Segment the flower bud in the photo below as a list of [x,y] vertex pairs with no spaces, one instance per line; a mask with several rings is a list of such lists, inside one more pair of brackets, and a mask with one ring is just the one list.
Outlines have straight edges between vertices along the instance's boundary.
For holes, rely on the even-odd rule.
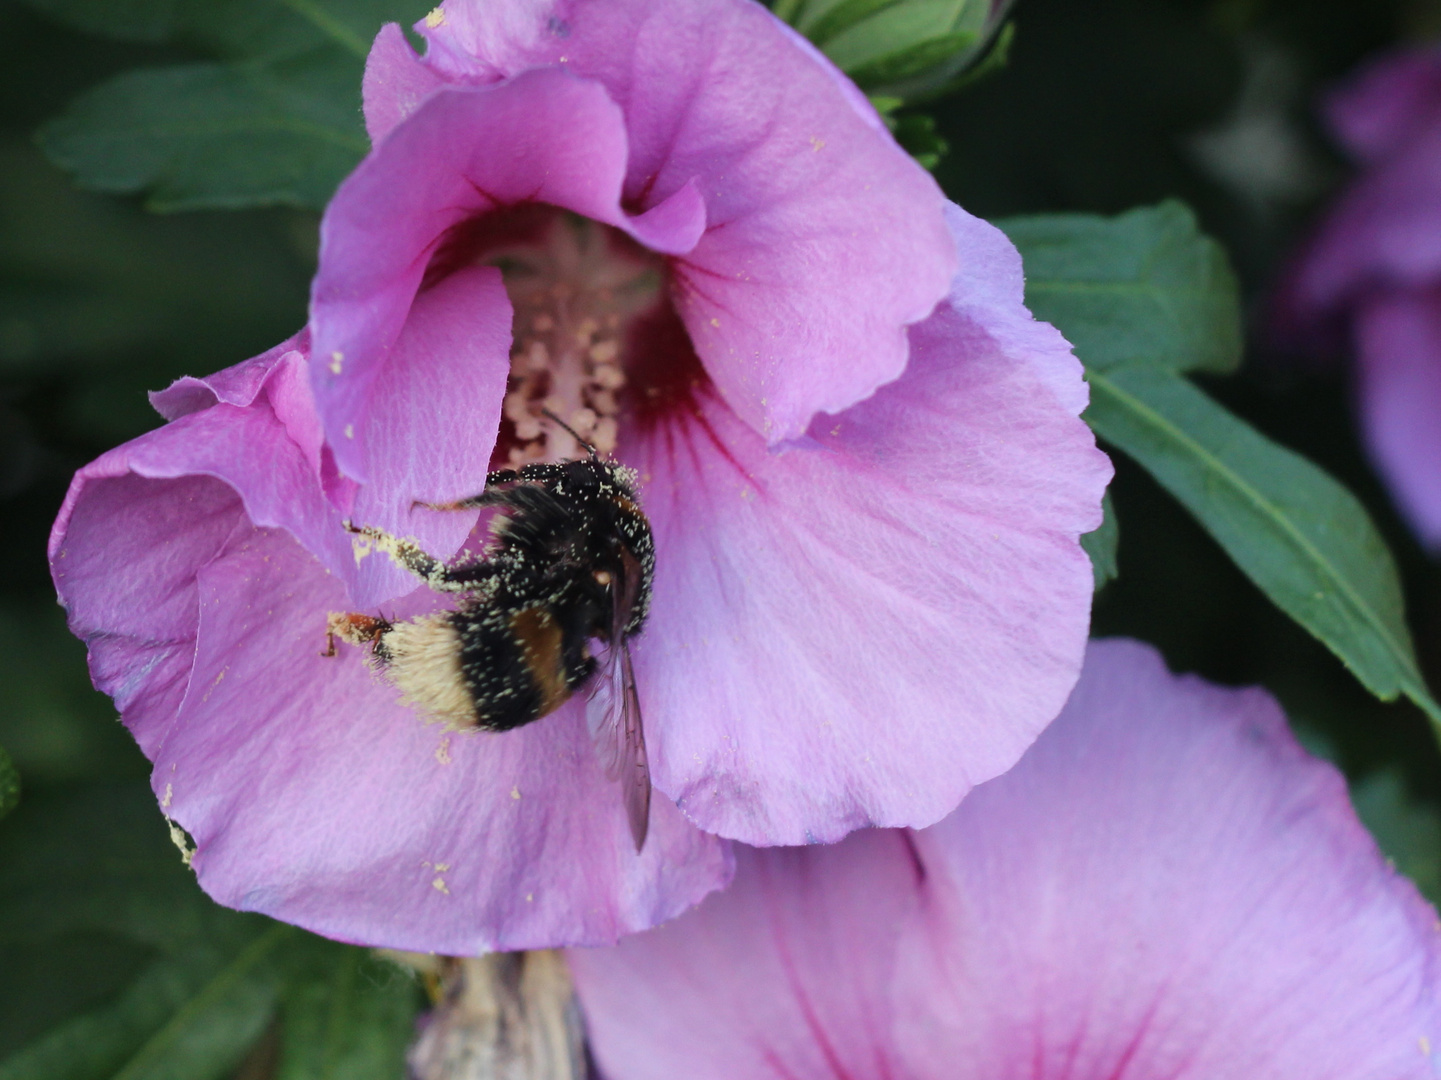
[[992,45],[1004,46],[1010,36],[1000,34],[1013,0],[777,0],[774,10],[821,49],[844,73],[870,94],[912,101],[949,89],[993,52]]

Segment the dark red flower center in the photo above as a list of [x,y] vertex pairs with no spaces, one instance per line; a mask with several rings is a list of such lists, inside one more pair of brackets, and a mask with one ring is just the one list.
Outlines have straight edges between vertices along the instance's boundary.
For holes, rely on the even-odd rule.
[[616,229],[548,206],[528,205],[492,214],[454,228],[428,267],[425,285],[431,285],[463,265],[493,265],[500,269],[514,311],[510,374],[492,467],[516,467],[533,461],[575,458],[585,454],[573,436],[546,420],[544,410],[555,414],[603,455],[613,452],[625,427],[653,427],[671,413],[688,409],[707,380],[687,332],[670,299],[668,262]]

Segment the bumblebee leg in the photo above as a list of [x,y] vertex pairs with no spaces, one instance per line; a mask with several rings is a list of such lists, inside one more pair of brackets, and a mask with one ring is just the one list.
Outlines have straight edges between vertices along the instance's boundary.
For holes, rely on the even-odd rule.
[[448,568],[444,572],[445,580],[450,583],[450,588],[454,591],[476,591],[483,587],[500,572],[500,567],[484,562],[476,562]]
[[[452,580],[448,569],[442,561],[427,553],[412,541],[397,538],[377,528],[357,526],[347,520],[341,523],[347,531],[370,540],[374,550],[382,551],[391,556],[398,565],[416,575],[437,591],[467,591],[470,585]],[[357,558],[368,552],[357,550]]]
[[418,501],[411,505],[439,511],[453,511],[502,505],[510,502],[513,489],[510,485],[522,483],[547,485],[558,480],[564,475],[564,463],[537,462],[526,465],[519,470],[498,470],[487,475],[487,489],[475,495],[451,502],[434,504]]
[[456,511],[489,506],[502,505],[508,501],[509,491],[488,489],[476,495],[452,502],[439,504],[417,501],[412,504],[412,508],[418,506],[437,511]]

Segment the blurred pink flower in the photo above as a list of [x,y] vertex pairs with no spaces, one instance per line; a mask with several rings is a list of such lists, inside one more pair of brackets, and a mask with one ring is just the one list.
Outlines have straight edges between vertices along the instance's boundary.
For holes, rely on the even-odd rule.
[[1401,52],[1374,63],[1332,96],[1325,109],[1330,128],[1362,168],[1358,178],[1334,206],[1282,290],[1279,313],[1285,334],[1322,342],[1338,331],[1349,333],[1357,355],[1362,422],[1369,449],[1402,511],[1420,538],[1434,550],[1441,551],[1441,46]]
[[[729,838],[760,844],[834,840],[863,825],[928,825],[951,811],[970,787],[1009,768],[1059,710],[1081,669],[1093,577],[1077,536],[1095,527],[1110,468],[1079,416],[1087,401],[1080,368],[1062,337],[1023,308],[1020,257],[1000,232],[957,209],[895,144],[863,98],[805,43],[748,0],[448,3],[420,24],[429,51],[417,58],[394,25],[380,32],[367,67],[364,102],[375,149],[341,187],[325,215],[308,329],[272,352],[207,379],[184,379],[154,398],[170,424],[106,455],[78,474],[52,537],[54,578],[96,676],[155,765],[154,786],[165,812],[192,834],[199,881],[216,899],[351,940],[448,953],[610,941],[673,916],[730,878]],[[490,466],[577,453],[574,442],[540,420],[551,407],[638,473],[658,552],[649,622],[633,646],[657,797],[649,842],[637,858],[618,796],[598,769],[578,700],[513,733],[461,737],[427,727],[350,649],[322,658],[327,611],[378,611],[402,619],[443,603],[384,558],[356,559],[342,518],[413,537],[441,558],[485,542],[484,520],[414,507],[479,492]]]
[[569,952],[597,1060],[608,1079],[774,1080],[1071,1080],[1121,1076],[1135,1080],[1420,1080],[1441,1074],[1441,1021],[1436,914],[1385,861],[1351,810],[1343,778],[1299,749],[1269,696],[1171,676],[1150,647],[1119,640],[1092,644],[1084,674],[1066,709],[1013,770],[975,790],[947,820],[923,831],[872,830],[826,848],[739,851],[735,883],[674,922],[606,949]]

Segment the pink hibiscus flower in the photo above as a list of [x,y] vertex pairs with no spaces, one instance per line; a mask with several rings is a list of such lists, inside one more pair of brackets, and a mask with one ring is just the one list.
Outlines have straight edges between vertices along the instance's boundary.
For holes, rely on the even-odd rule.
[[[863,825],[925,825],[944,817],[973,785],[1008,769],[1060,709],[1081,668],[1093,579],[1077,536],[1095,527],[1110,468],[1079,416],[1087,400],[1079,366],[1060,335],[1024,310],[1019,256],[999,232],[945,202],[932,180],[897,147],[858,92],[802,41],[750,0],[446,3],[419,26],[429,50],[417,58],[394,25],[379,34],[366,71],[366,118],[376,145],[326,210],[308,329],[269,353],[207,379],[184,379],[154,398],[170,424],[106,455],[79,473],[52,536],[54,578],[101,685],[155,765],[154,786],[164,811],[194,838],[193,868],[212,897],[345,939],[448,954],[607,941],[672,917],[730,879],[729,838],[762,845],[836,839]],[[428,724],[349,645],[323,657],[329,612],[403,620],[454,605],[384,557],[358,558],[346,519],[409,538],[442,560],[486,543],[486,519],[422,507],[479,493],[491,468],[580,454],[547,410],[636,472],[657,555],[648,622],[631,644],[655,790],[648,841],[637,855],[620,798],[591,748],[581,694],[538,721],[502,734],[450,733]]]
[[1071,703],[1015,769],[973,792],[953,815],[927,830],[869,830],[828,848],[740,851],[733,886],[672,923],[609,948],[568,953],[599,1063],[610,1080],[673,1077],[762,1080],[970,1080],[1130,1078],[1134,1080],[1421,1080],[1441,1074],[1441,959],[1434,912],[1384,860],[1350,808],[1343,778],[1299,749],[1274,702],[1262,692],[1229,690],[1170,675],[1151,648],[1120,640],[1095,643]]
[[1280,313],[1284,335],[1323,338],[1339,329],[1351,335],[1357,356],[1362,428],[1372,457],[1390,487],[1399,508],[1426,546],[1441,552],[1441,47],[1408,50],[1375,62],[1330,98],[1326,112],[1331,130],[1361,166],[1360,176],[1331,210],[1281,292]]

